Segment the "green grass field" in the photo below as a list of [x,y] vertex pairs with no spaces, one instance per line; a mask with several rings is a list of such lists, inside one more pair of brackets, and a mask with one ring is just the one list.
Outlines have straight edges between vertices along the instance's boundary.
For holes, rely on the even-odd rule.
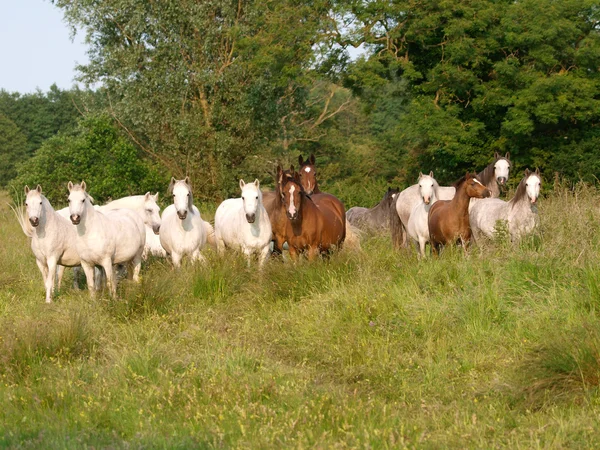
[[28,244],[3,194],[0,201],[0,447],[26,448],[600,448],[600,227],[599,192],[581,185],[573,192],[559,187],[540,203],[541,226],[538,234],[515,246],[501,240],[463,254],[461,249],[446,251],[440,258],[418,262],[414,251],[393,252],[388,237],[363,239],[361,252],[344,251],[327,261],[294,265],[271,261],[261,277],[246,268],[244,260],[232,254],[222,259],[208,253],[208,265],[172,270],[169,262],[155,259],[144,265],[141,285],[120,281],[118,300],[103,295],[92,301],[87,292],[71,289],[71,270],[53,304],[46,306],[41,278]]

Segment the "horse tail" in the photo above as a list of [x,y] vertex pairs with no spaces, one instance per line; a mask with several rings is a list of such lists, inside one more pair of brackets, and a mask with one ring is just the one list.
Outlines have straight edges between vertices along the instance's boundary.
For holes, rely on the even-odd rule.
[[215,251],[217,248],[217,243],[215,234],[213,226],[208,222],[203,220],[202,220],[204,228],[207,238],[207,244],[210,245]]
[[21,205],[16,205],[14,206],[9,204],[9,206],[13,212],[22,229],[27,238],[32,238],[34,234],[34,230],[32,226],[31,226],[27,217],[25,208]]
[[396,208],[396,204],[394,201],[390,207],[390,219],[389,221],[391,234],[392,244],[394,249],[399,250],[404,244],[406,239],[404,227],[397,212]]
[[361,251],[361,231],[356,227],[350,224],[346,218],[346,233],[344,243],[344,248],[355,251]]

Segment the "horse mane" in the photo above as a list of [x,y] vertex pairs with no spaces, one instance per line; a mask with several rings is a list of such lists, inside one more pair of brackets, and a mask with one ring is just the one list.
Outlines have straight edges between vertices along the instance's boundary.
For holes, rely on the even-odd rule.
[[467,180],[467,176],[470,175],[472,177],[476,177],[477,179],[477,175],[476,175],[468,173],[465,175],[464,175],[458,179],[458,180],[453,183],[453,187],[456,189],[458,189],[460,185],[461,185]]

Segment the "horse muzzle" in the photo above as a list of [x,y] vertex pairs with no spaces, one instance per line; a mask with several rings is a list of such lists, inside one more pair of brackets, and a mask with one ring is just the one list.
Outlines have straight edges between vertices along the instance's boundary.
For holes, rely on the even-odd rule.
[[498,177],[497,180],[498,184],[503,186],[506,185],[507,179],[506,177]]
[[532,198],[531,199],[531,204],[536,205],[537,203],[538,198],[536,197]]
[[255,222],[255,214],[246,214],[246,218],[247,222],[251,224]]
[[37,227],[39,224],[39,218],[35,217],[32,217],[28,219],[30,223],[33,227]]
[[431,201],[430,198],[424,198],[423,201],[425,205],[429,205]]
[[70,216],[71,221],[74,225],[78,225],[79,224],[81,220],[81,216],[79,215],[75,215],[75,214]]
[[298,219],[298,214],[297,212],[293,214],[290,214],[288,211],[287,215],[288,219],[292,220],[293,221]]
[[160,227],[160,225],[153,225],[152,229],[154,233],[154,234],[159,235]]
[[178,210],[177,214],[178,216],[181,220],[185,220],[187,217],[188,212],[187,211],[179,212]]

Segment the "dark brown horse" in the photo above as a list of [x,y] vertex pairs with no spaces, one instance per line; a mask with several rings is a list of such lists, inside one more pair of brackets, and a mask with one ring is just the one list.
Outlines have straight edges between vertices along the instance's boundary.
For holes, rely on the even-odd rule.
[[471,198],[486,198],[491,196],[490,190],[483,185],[475,174],[468,173],[454,184],[456,192],[452,200],[439,200],[430,207],[428,218],[428,224],[432,249],[435,253],[439,253],[440,246],[448,243],[453,244],[460,240],[465,250],[471,238],[471,232],[468,209]]
[[[275,215],[275,224],[272,219],[272,226],[276,239],[276,244],[280,249],[283,243],[287,241],[291,258],[296,261],[299,254],[306,252],[309,260],[313,260],[320,254],[326,254],[334,247],[340,248],[344,242],[346,231],[345,211],[342,203],[334,197],[328,194],[321,194],[310,196],[303,189],[299,174],[293,170],[293,165],[289,171],[294,174],[291,178],[278,168],[278,185],[277,190],[280,196],[278,211]],[[286,223],[281,227],[281,215],[285,215]]]
[[321,193],[318,184],[316,176],[316,159],[314,154],[311,154],[309,158],[304,162],[302,155],[299,155],[299,169],[300,181],[307,195],[309,195]]

